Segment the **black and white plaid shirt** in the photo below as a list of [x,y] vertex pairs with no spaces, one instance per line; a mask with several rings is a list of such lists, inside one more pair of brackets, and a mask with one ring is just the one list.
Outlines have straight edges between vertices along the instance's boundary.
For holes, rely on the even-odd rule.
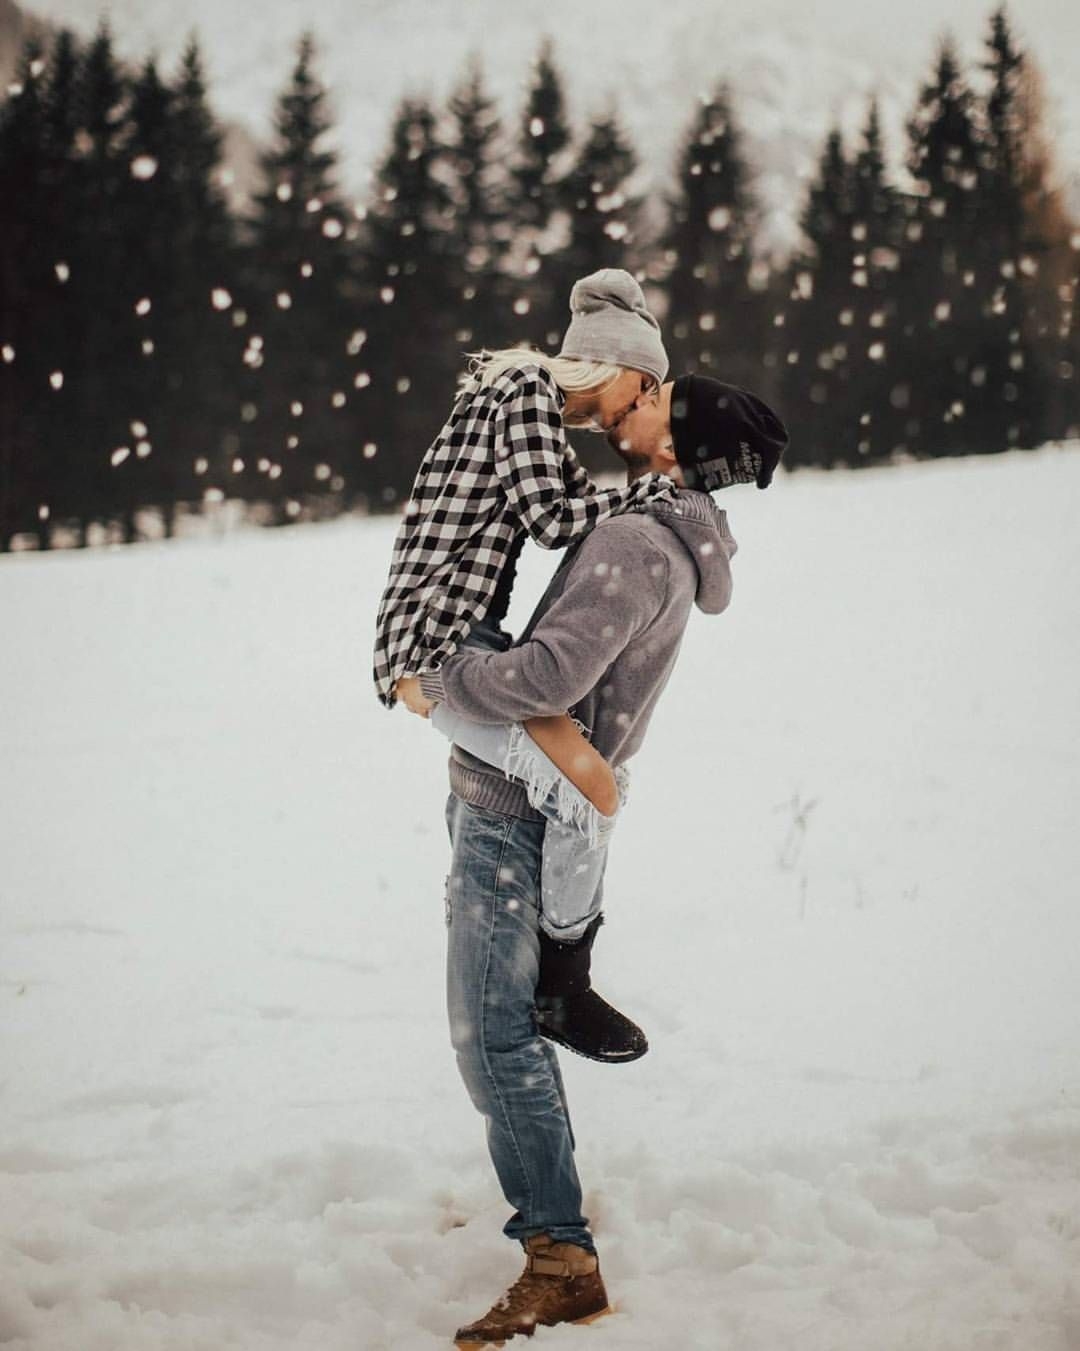
[[394,704],[393,686],[401,676],[432,671],[455,652],[474,624],[487,613],[504,569],[523,531],[545,548],[562,547],[585,534],[602,519],[669,493],[673,485],[666,477],[651,473],[620,489],[597,490],[567,442],[562,421],[563,394],[546,368],[526,362],[502,372],[488,384],[475,383],[459,396],[448,419],[422,461],[394,545],[388,581],[378,610],[373,675],[378,697],[389,708]]

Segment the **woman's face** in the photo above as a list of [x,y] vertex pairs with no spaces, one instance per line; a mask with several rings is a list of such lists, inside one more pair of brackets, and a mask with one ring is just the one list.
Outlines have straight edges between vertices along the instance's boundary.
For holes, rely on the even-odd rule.
[[653,378],[641,372],[625,369],[610,386],[595,394],[574,394],[568,397],[564,415],[565,425],[603,432],[607,432],[621,421],[654,386]]
[[662,449],[672,451],[671,410],[673,382],[666,382],[656,393],[643,396],[625,416],[611,426],[607,433],[609,442],[618,453],[630,452],[650,458]]

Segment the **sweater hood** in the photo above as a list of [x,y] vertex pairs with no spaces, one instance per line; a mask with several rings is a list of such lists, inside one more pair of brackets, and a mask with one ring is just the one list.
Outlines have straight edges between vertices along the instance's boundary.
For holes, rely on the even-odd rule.
[[704,614],[720,614],[730,603],[732,587],[730,561],[738,547],[728,527],[726,512],[718,508],[708,493],[680,488],[673,500],[652,502],[645,510],[676,535],[691,557],[697,570],[698,578],[695,603]]

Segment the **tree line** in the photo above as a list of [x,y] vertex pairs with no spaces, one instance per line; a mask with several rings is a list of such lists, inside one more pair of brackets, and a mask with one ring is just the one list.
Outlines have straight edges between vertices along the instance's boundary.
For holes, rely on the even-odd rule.
[[568,321],[567,298],[574,279],[602,266],[624,266],[640,275],[664,321],[673,370],[698,369],[758,390],[778,404],[792,432],[788,467],[852,465],[1030,447],[1080,430],[1080,317],[1076,305],[1080,235],[1055,188],[1037,72],[1001,10],[992,16],[976,87],[945,40],[910,113],[903,183],[891,180],[874,103],[855,147],[831,130],[802,210],[803,244],[781,264],[760,249],[755,178],[727,86],[698,101],[682,141],[672,190],[656,205],[632,192],[638,160],[614,107],[575,130],[551,44],[540,49],[516,127],[507,129],[474,61],[442,109],[416,97],[399,103],[366,201],[351,202],[339,187],[328,92],[318,77],[314,39],[304,35],[259,163],[260,188],[241,205],[229,199],[222,170],[222,133],[210,107],[199,46],[193,38],[171,75],[151,58],[137,72],[121,68],[106,25],[84,46],[63,30],[47,49],[30,42],[0,112],[0,552],[23,534],[50,548],[59,525],[84,544],[93,523],[110,523],[127,541],[138,537],[140,514],[152,508],[169,535],[179,511],[230,498],[273,524],[352,510],[400,510],[419,460],[445,415],[467,351],[519,342],[555,348]]

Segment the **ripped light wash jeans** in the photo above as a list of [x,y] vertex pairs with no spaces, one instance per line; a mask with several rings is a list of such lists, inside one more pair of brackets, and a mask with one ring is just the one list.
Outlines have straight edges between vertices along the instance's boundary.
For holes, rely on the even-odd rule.
[[474,1106],[484,1116],[488,1149],[505,1198],[515,1212],[503,1227],[505,1235],[521,1242],[541,1232],[595,1251],[587,1220],[581,1213],[582,1193],[574,1157],[575,1143],[556,1053],[551,1043],[537,1034],[534,1019],[534,997],[539,965],[539,881],[545,824],[474,808],[451,793],[445,813],[453,852],[446,890],[447,948],[447,1010],[458,1067]]
[[[563,774],[520,724],[483,724],[461,717],[440,704],[432,711],[431,722],[450,741],[525,785],[530,803],[549,822],[543,845],[540,925],[551,938],[564,942],[577,941],[600,909],[600,885],[606,863],[608,844],[617,816],[605,817]],[[511,637],[489,620],[480,620],[464,641],[461,647],[504,652],[512,643]],[[628,772],[621,767],[615,770],[621,806],[625,801],[628,785]]]

